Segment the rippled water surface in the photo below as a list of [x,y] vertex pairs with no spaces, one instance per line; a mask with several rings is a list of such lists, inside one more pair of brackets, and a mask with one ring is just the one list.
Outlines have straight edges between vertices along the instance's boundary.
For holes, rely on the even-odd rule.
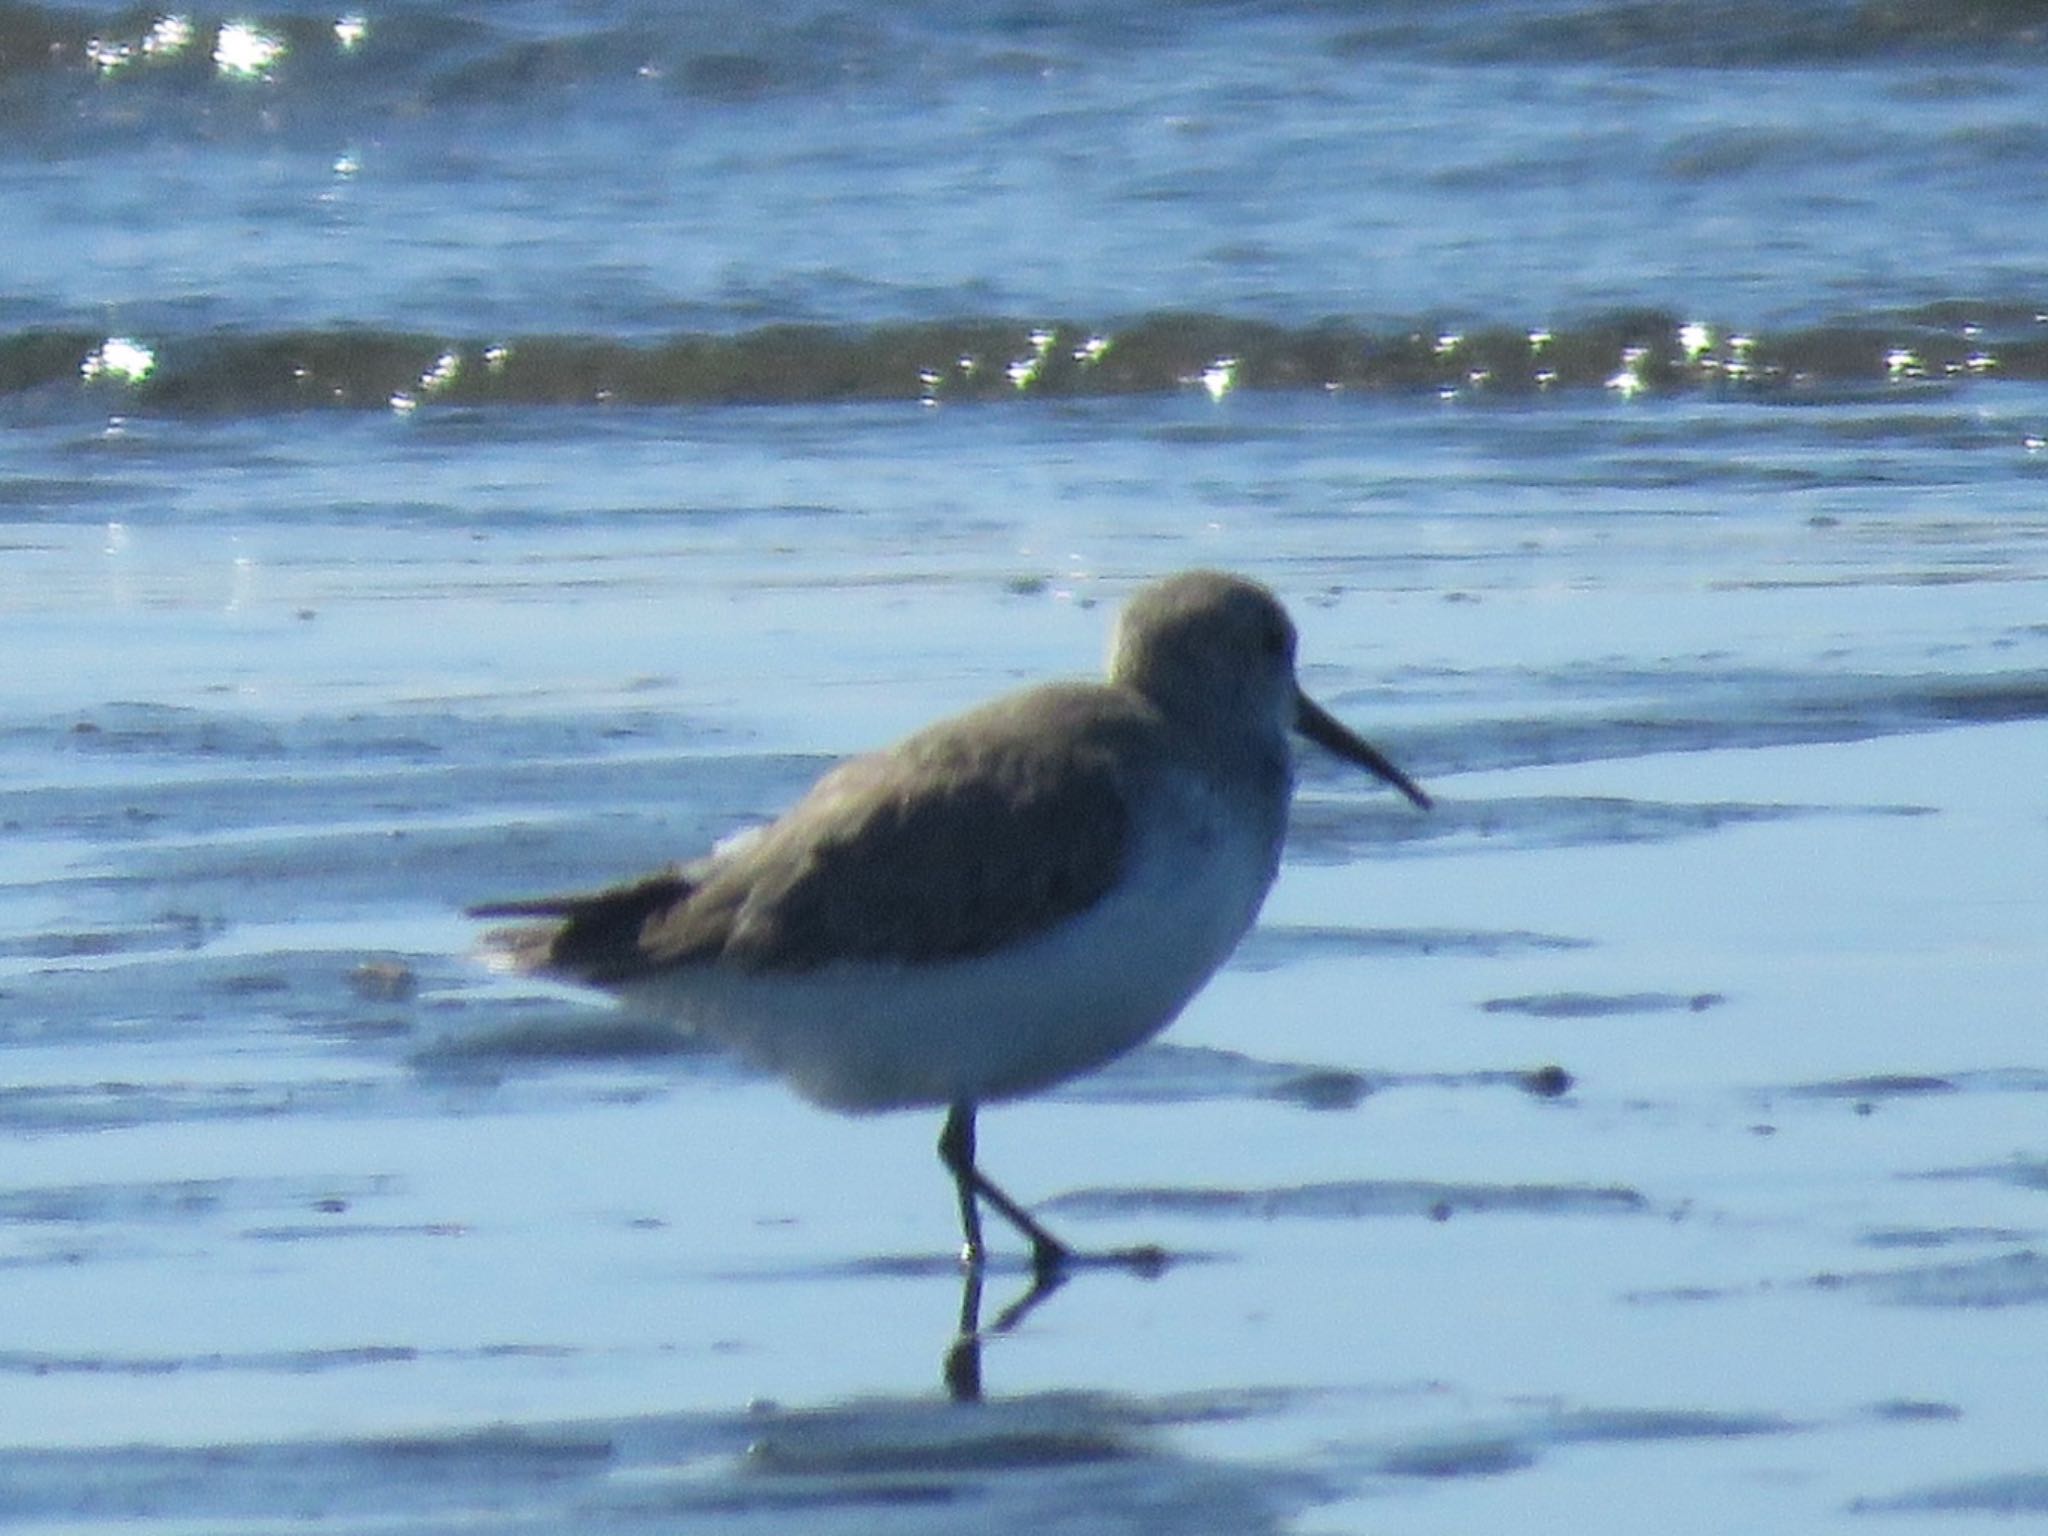
[[[1523,1529],[1801,1532],[2048,1511],[2036,1350],[2048,1278],[2041,997],[2048,993],[2048,545],[2038,200],[2043,36],[2024,6],[1493,4],[1444,7],[461,7],[186,15],[20,5],[0,15],[0,216],[0,1286],[0,1523],[144,1528],[1347,1531]],[[1428,816],[1308,755],[1284,871],[1255,934],[1167,1036],[1100,1074],[982,1118],[985,1165],[1084,1249],[1163,1248],[1163,1271],[1089,1266],[1037,1304],[1016,1254],[968,1289],[932,1117],[830,1118],[692,1042],[477,964],[465,904],[605,881],[688,853],[777,812],[830,763],[1009,686],[1096,668],[1115,608],[1141,580],[1194,564],[1245,570],[1280,590],[1301,624],[1305,683],[1439,797]]]

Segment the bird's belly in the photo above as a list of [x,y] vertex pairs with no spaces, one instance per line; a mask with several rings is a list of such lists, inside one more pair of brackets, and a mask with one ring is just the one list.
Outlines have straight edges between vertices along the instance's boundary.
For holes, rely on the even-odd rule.
[[1005,1098],[1036,1091],[1107,1062],[1164,1028],[1230,953],[1252,922],[1272,880],[1277,854],[1272,838],[1208,830],[1202,836],[1152,841],[1102,901],[1049,929],[984,956],[933,963],[838,963],[800,972],[747,972],[714,963],[680,969],[627,990],[626,1001],[732,1047],[822,1105],[856,1111]]

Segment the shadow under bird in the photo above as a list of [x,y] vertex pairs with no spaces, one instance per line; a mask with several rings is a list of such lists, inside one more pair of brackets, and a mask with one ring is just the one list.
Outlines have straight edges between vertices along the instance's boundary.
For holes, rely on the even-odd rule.
[[1244,578],[1198,570],[1159,581],[1134,594],[1117,624],[1105,683],[1055,682],[1010,694],[831,770],[783,817],[702,857],[602,891],[476,906],[473,917],[535,919],[485,936],[500,964],[605,990],[635,1009],[732,1048],[822,1106],[853,1113],[938,1105],[948,1110],[938,1151],[956,1186],[968,1265],[983,1262],[980,1204],[994,1208],[1028,1240],[1040,1280],[1058,1275],[1071,1251],[978,1169],[973,1141],[977,1106],[1033,1093],[1100,1066],[1164,1029],[1250,929],[1279,866],[1294,778],[1292,731],[1378,776],[1424,810],[1431,801],[1400,769],[1302,693],[1295,678],[1296,629],[1272,592]]

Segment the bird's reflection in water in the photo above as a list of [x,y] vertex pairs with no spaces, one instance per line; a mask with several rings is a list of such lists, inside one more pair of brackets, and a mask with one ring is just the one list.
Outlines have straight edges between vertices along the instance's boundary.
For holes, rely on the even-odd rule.
[[1171,1261],[1163,1249],[1147,1246],[1093,1255],[1068,1255],[1062,1263],[1033,1265],[1029,1286],[984,1327],[981,1321],[984,1293],[985,1265],[974,1261],[963,1266],[963,1287],[956,1337],[943,1358],[942,1379],[949,1396],[957,1403],[977,1403],[983,1398],[982,1347],[985,1338],[1011,1331],[1065,1286],[1077,1268],[1110,1268],[1151,1280],[1163,1273]]

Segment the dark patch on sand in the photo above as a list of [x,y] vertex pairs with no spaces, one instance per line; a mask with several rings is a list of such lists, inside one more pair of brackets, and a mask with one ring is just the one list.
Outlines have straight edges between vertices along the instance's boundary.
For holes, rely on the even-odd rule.
[[1045,1204],[1051,1209],[1101,1217],[1146,1214],[1228,1219],[1310,1218],[1350,1220],[1410,1216],[1442,1221],[1456,1215],[1513,1213],[1559,1216],[1637,1214],[1649,1210],[1649,1202],[1636,1190],[1617,1186],[1523,1184],[1474,1184],[1398,1180],[1394,1181],[1346,1181],[1260,1189],[1178,1188],[1166,1187],[1079,1190],[1063,1194]]
[[1594,1018],[1625,1015],[1679,1012],[1700,1013],[1726,1003],[1725,995],[1713,992],[1683,993],[1648,992],[1609,994],[1577,992],[1560,992],[1489,999],[1478,1005],[1486,1013],[1512,1013],[1547,1019]]

